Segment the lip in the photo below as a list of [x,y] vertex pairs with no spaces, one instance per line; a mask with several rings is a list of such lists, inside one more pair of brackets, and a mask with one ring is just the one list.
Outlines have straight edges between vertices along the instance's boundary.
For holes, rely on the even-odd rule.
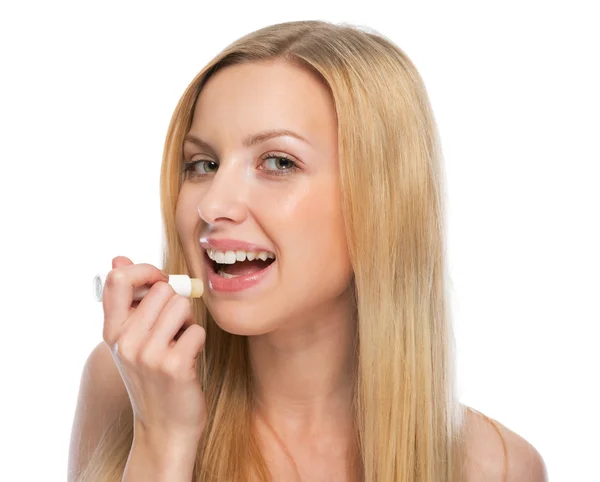
[[255,286],[261,282],[267,275],[273,271],[272,267],[276,263],[276,259],[264,269],[249,275],[244,275],[233,278],[225,278],[217,274],[213,268],[213,261],[208,257],[208,253],[204,251],[205,262],[204,264],[208,280],[208,286],[211,291],[224,292],[239,292]]
[[230,251],[241,250],[255,252],[265,251],[268,252],[274,252],[273,250],[256,244],[244,242],[245,241],[230,239],[222,239],[202,237],[200,239],[200,244],[205,250],[211,248],[220,251]]

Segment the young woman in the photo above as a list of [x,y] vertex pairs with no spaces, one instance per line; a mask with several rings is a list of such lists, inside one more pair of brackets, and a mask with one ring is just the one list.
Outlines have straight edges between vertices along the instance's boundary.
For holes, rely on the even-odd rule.
[[[269,26],[239,39],[215,58],[194,79],[177,105],[167,136],[161,176],[161,200],[166,239],[164,270],[203,279],[204,298],[191,301],[174,293],[159,268],[116,257],[104,291],[104,341],[93,351],[84,370],[73,430],[69,467],[71,481],[361,481],[376,482],[544,481],[544,463],[533,447],[515,433],[460,404],[455,395],[451,327],[447,308],[441,156],[435,123],[423,82],[409,58],[387,38],[357,28],[317,21],[299,21]],[[132,302],[133,287],[149,283],[153,286],[142,302]]]

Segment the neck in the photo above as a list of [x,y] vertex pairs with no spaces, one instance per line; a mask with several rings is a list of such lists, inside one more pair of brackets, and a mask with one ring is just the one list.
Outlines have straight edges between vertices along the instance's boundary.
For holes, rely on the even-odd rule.
[[345,430],[352,419],[353,376],[356,323],[348,300],[340,300],[340,304],[344,309],[328,309],[327,314],[321,313],[301,322],[289,322],[285,327],[264,335],[249,337],[248,344],[257,408],[265,418],[284,434],[296,437],[320,433],[334,427]]

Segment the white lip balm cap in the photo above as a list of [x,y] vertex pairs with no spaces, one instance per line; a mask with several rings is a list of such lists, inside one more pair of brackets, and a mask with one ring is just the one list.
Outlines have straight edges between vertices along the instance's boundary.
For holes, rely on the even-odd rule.
[[[174,290],[178,294],[186,297],[190,297],[192,293],[192,283],[191,278],[187,275],[177,275],[171,274],[169,276],[168,283]],[[96,274],[93,280],[93,287],[94,295],[97,301],[102,301],[103,289],[105,284],[107,273]],[[134,290],[133,300],[141,300],[148,292],[150,288],[149,284],[144,286],[138,287]]]

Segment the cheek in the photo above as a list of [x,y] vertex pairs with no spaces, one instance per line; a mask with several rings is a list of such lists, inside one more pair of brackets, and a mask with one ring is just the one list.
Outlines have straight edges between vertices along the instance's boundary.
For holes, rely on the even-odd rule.
[[197,206],[197,202],[195,202],[191,196],[185,194],[185,186],[184,186],[178,198],[175,214],[175,221],[176,227],[181,239],[184,240],[188,238],[193,234],[193,230],[198,219]]
[[334,186],[329,184],[321,189],[313,191],[310,196],[305,197],[302,203],[296,205],[294,211],[288,213],[285,219],[280,219],[280,226],[288,226],[283,230],[274,226],[275,232],[280,232],[284,237],[278,243],[281,249],[293,267],[294,275],[312,285],[319,285],[325,289],[323,285],[344,287],[351,275],[351,267],[347,246],[341,208],[341,201]]
[[323,278],[325,282],[329,284],[336,293],[341,289],[345,289],[352,271],[346,243],[344,225],[341,217],[341,213],[335,212],[330,212],[328,216],[324,217],[321,227],[323,231],[321,248],[315,247],[320,254],[318,258],[323,267]]

